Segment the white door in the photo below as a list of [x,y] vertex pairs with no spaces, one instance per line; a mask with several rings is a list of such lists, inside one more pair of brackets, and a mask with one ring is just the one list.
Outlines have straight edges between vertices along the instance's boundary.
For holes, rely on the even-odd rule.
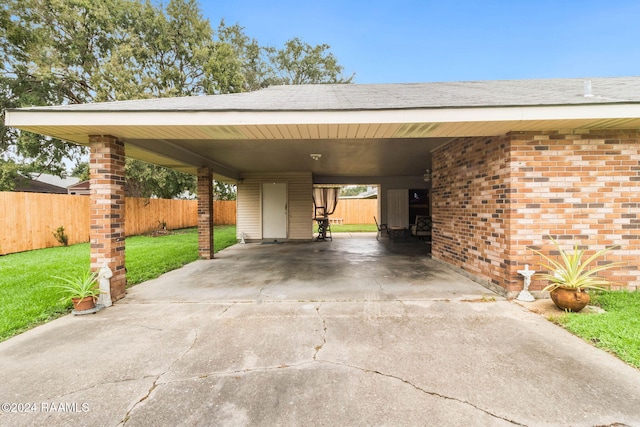
[[287,239],[287,183],[263,183],[262,188],[262,213],[263,239]]
[[408,228],[409,222],[409,210],[408,189],[395,189],[393,190],[388,190],[387,194],[388,204],[388,219],[387,223],[389,227],[394,226]]

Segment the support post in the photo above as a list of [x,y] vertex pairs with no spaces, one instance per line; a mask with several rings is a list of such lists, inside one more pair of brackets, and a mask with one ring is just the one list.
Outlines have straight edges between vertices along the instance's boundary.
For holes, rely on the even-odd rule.
[[207,167],[198,168],[197,175],[198,214],[198,252],[201,259],[214,259],[214,241],[213,218],[214,214],[213,207],[213,192],[212,175],[211,170]]
[[124,176],[125,156],[124,143],[111,136],[89,136],[90,158],[90,223],[91,267],[92,271],[98,271],[106,264],[113,273],[110,282],[111,297],[113,301],[123,298],[126,292],[125,245],[125,180]]

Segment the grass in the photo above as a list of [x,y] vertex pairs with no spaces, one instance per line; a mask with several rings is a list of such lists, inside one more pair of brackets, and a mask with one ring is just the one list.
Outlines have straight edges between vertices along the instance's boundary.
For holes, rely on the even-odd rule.
[[[157,277],[164,273],[180,267],[198,259],[197,246],[197,228],[178,231],[171,235],[155,237],[141,236],[126,238],[126,247],[127,285],[131,286]],[[215,226],[214,231],[214,251],[216,252],[236,243],[236,226]]]
[[[58,247],[0,256],[0,341],[69,312],[71,305],[60,302],[58,291],[48,287],[52,282],[52,276],[77,275],[89,269],[89,243],[84,243],[66,247]],[[184,229],[170,235],[157,237],[141,236],[126,238],[126,261],[128,286],[157,277],[166,272],[180,267],[197,259],[197,229]],[[235,226],[217,226],[214,230],[214,248],[216,252],[236,243]]]
[[[367,232],[376,232],[377,230],[375,224],[331,224],[331,229],[332,233],[338,233]],[[314,227],[314,233],[317,233],[317,223]]]
[[634,367],[640,368],[640,291],[630,292],[616,291],[612,292],[592,293],[592,304],[601,306],[607,313],[600,314],[567,313],[552,320],[561,325],[571,332],[598,347],[612,353]]

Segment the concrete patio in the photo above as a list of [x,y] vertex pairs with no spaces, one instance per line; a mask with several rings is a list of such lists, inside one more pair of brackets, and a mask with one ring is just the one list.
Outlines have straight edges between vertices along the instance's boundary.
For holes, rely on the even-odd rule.
[[640,425],[640,372],[514,303],[504,299],[428,258],[425,244],[377,242],[372,234],[334,236],[333,242],[237,245],[220,252],[217,259],[197,262],[130,289],[127,297],[112,307],[90,316],[65,316],[0,344],[0,395],[4,404],[0,413],[0,425],[103,426],[216,425],[463,425],[570,425],[575,426]]

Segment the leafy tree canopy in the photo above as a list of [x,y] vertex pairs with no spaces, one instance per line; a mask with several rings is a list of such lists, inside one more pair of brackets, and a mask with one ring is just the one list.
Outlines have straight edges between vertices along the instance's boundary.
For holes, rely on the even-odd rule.
[[218,181],[214,181],[214,194],[215,200],[225,200],[229,201],[236,200],[237,196],[237,189],[235,185],[230,184]]
[[90,176],[90,172],[89,163],[85,161],[78,161],[74,166],[71,171],[70,176],[75,177],[80,179],[80,181],[85,181],[89,180]]
[[[350,83],[354,77],[343,78],[343,70],[327,45],[311,46],[296,37],[279,49],[262,45],[247,36],[238,24],[227,26],[223,19],[215,32],[203,16],[197,0],[170,0],[167,4],[143,0],[5,0],[0,8],[0,190],[11,189],[17,175],[33,171],[64,175],[69,160],[78,163],[86,153],[86,148],[59,140],[4,127],[4,113],[7,108],[165,97],[230,93],[259,89],[275,84]],[[193,177],[129,159],[126,166],[127,188],[132,194],[174,197],[195,187]],[[220,186],[219,191],[226,197],[232,197],[228,187]]]
[[340,195],[341,196],[356,196],[366,191],[367,191],[368,187],[366,186],[348,186],[341,188]]

